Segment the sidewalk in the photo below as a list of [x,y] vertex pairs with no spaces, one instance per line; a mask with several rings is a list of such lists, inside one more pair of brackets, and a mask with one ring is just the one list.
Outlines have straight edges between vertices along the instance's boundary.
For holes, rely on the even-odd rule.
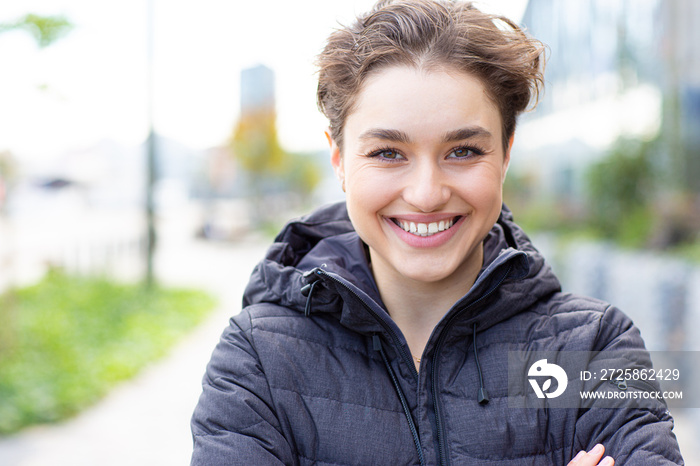
[[[116,388],[108,397],[75,418],[60,424],[31,428],[15,436],[0,440],[0,466],[176,466],[189,464],[192,445],[189,421],[201,390],[200,381],[211,353],[229,318],[240,310],[240,298],[252,268],[261,259],[269,241],[251,238],[236,244],[216,244],[192,241],[182,238],[169,240],[160,245],[164,252],[157,261],[157,270],[162,280],[168,284],[200,287],[209,290],[220,297],[220,306],[207,320],[177,345],[168,356],[145,370],[136,378]],[[676,414],[676,431],[687,465],[699,465],[697,418],[700,410],[688,410]]]

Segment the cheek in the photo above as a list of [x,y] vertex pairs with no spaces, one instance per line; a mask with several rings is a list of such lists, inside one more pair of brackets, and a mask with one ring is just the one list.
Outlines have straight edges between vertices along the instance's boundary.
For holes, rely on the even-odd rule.
[[351,222],[363,241],[374,246],[376,241],[376,236],[382,228],[381,212],[401,195],[396,188],[396,182],[385,171],[379,170],[361,169],[350,173],[346,173],[346,204]]
[[458,181],[458,189],[462,197],[475,207],[483,209],[500,209],[502,197],[502,175],[500,171],[496,170],[478,170],[470,173]]
[[345,179],[346,187],[346,200],[348,204],[358,206],[364,210],[369,212],[373,208],[378,208],[389,202],[398,195],[398,184],[396,178],[393,173],[389,170],[378,169],[374,167],[359,164],[355,165],[349,163],[345,165],[346,173]]

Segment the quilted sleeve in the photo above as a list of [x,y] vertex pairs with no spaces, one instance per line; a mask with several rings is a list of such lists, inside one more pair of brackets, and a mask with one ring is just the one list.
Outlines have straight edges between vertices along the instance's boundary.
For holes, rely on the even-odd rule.
[[[684,465],[676,438],[672,431],[673,420],[664,402],[658,401],[643,408],[612,408],[592,407],[581,410],[576,425],[573,451],[590,450],[596,443],[602,443],[606,449],[606,455],[612,456],[619,465]],[[650,360],[639,331],[628,317],[613,306],[607,308],[602,316],[594,350],[603,352],[612,351],[628,351],[642,356],[635,363],[644,367],[650,367]]]
[[194,412],[191,423],[194,444],[191,466],[295,464],[291,447],[281,432],[268,384],[252,342],[250,318],[245,310],[231,320],[212,356],[203,379],[203,391]]

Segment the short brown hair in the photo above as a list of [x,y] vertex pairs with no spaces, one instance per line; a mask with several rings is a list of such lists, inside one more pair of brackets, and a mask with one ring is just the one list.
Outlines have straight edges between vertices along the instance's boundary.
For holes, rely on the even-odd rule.
[[531,100],[535,106],[543,85],[544,47],[542,43],[526,35],[523,30],[507,18],[483,13],[469,3],[445,0],[380,0],[369,12],[358,17],[354,25],[333,31],[317,60],[319,71],[317,101],[319,108],[329,120],[331,135],[341,149],[344,124],[367,77],[378,70],[389,66],[404,65],[425,68],[447,66],[478,76],[498,108],[502,119],[503,143],[505,148],[515,129],[517,116],[529,107]]

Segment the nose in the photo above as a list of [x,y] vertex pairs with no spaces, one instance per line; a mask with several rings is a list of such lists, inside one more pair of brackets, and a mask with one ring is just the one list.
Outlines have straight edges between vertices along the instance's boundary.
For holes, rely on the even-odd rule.
[[435,161],[426,162],[413,167],[410,174],[407,178],[403,191],[403,200],[414,206],[422,212],[432,212],[438,210],[448,202],[452,191],[449,185],[449,179]]

